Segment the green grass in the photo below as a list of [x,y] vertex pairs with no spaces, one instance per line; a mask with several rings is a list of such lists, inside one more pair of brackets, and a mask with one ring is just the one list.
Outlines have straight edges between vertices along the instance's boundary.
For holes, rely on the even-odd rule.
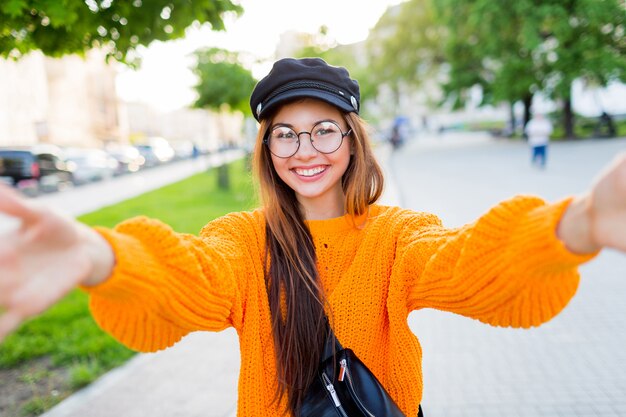
[[[584,139],[585,138],[593,138],[597,137],[597,130],[598,117],[590,118],[584,117],[576,114],[575,118],[574,131],[576,138]],[[507,126],[508,122],[502,121],[484,121],[482,122],[467,123],[464,128],[471,131],[486,131],[501,132]],[[564,140],[565,135],[560,114],[550,118],[554,128],[554,130],[551,136],[551,140],[556,141]],[[626,119],[614,119],[616,131],[615,137],[622,137],[626,136]],[[512,136],[512,139],[522,139],[522,134],[518,132]]]
[[[598,117],[588,118],[576,114],[574,126],[574,133],[576,137],[581,139],[588,138],[596,138],[597,136]],[[551,139],[556,141],[565,139],[565,132],[560,118],[556,120],[552,120],[554,126],[554,130],[551,136]],[[616,131],[615,137],[622,137],[626,136],[626,120],[614,120]]]
[[85,362],[79,362],[72,365],[69,370],[70,380],[70,385],[73,390],[79,389],[91,383],[99,376],[106,371],[106,370],[98,360],[93,359]]
[[49,396],[41,396],[35,397],[28,401],[24,405],[21,409],[20,415],[25,416],[36,415],[40,415],[58,403],[63,399],[56,396],[51,395]]
[[[79,290],[74,290],[42,315],[25,323],[14,333],[8,336],[0,346],[0,368],[14,368],[44,356],[50,356],[53,366],[69,368],[71,390],[88,384],[106,371],[126,361],[135,354],[98,328],[89,312],[87,295]],[[243,160],[229,165],[231,189],[226,191],[217,187],[217,169],[212,169],[179,182],[80,217],[85,224],[110,227],[127,218],[139,215],[145,215],[163,220],[179,232],[196,233],[209,221],[230,212],[250,209],[256,206],[251,178]],[[53,397],[37,396],[24,405],[26,413],[36,414],[54,403]],[[20,378],[33,378],[33,375],[24,375]]]
[[90,315],[87,303],[87,296],[81,291],[76,289],[45,313],[38,317],[25,323],[17,332],[9,336],[0,347],[0,368],[11,368],[33,359],[46,355],[50,355],[54,366],[61,366],[70,364],[78,358],[98,357],[99,362],[109,369],[122,363],[132,356],[131,352],[116,342],[98,328]]
[[176,231],[188,233],[197,233],[207,221],[233,211],[238,211],[255,207],[256,202],[250,177],[245,168],[244,161],[239,161],[229,166],[231,190],[222,190],[217,187],[217,169],[196,175],[185,180],[142,195],[124,202],[81,217],[80,220],[91,225],[98,225],[111,226],[131,217],[141,215],[157,218],[172,226]]

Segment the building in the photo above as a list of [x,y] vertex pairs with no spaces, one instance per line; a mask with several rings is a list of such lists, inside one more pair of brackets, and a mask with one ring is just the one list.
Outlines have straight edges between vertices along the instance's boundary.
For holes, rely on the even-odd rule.
[[157,136],[163,137],[174,144],[182,142],[193,142],[202,150],[213,151],[226,146],[242,146],[243,115],[219,113],[200,109],[181,109],[165,113],[154,110],[147,104],[121,102],[117,96],[115,82],[117,75],[113,64],[106,64],[104,51],[92,50],[83,58],[76,56],[68,56],[58,59],[46,57],[41,52],[33,52],[18,61],[0,59],[0,146],[22,146],[45,143],[61,146],[100,147],[113,142],[127,143],[138,142],[148,137]]
[[98,146],[105,142],[121,140],[124,132],[119,123],[119,110],[115,87],[115,71],[112,65],[106,64],[103,50],[91,50],[84,59],[77,56],[68,56],[58,59],[46,57],[39,52],[33,52],[18,61],[8,60],[0,60],[0,129],[0,146],[28,145],[39,143],[49,143],[59,145],[84,146]]

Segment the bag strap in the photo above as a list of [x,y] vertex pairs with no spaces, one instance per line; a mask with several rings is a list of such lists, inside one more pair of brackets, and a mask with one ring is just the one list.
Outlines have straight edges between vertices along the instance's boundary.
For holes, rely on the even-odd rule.
[[336,337],[331,327],[330,327],[328,318],[326,315],[324,316],[325,326],[327,331],[327,335],[324,348],[322,355],[322,362],[333,356],[337,352],[343,349],[342,345]]

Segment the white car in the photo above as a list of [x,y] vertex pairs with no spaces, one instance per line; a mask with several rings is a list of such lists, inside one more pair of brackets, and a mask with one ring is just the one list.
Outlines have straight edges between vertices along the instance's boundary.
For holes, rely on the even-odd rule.
[[108,179],[114,176],[118,168],[119,162],[102,150],[94,149],[68,148],[64,150],[63,154],[68,168],[73,174],[74,184],[78,185],[96,181]]

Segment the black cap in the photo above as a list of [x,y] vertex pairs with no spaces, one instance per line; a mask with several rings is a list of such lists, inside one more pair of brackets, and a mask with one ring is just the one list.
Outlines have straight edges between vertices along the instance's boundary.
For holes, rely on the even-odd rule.
[[251,95],[250,104],[253,115],[259,122],[269,110],[286,101],[303,97],[317,98],[333,105],[346,112],[354,112],[358,114],[360,101],[359,85],[357,81],[350,78],[348,71],[344,68],[330,65],[320,58],[305,58],[299,59],[285,58],[275,62],[270,73],[257,83]]

